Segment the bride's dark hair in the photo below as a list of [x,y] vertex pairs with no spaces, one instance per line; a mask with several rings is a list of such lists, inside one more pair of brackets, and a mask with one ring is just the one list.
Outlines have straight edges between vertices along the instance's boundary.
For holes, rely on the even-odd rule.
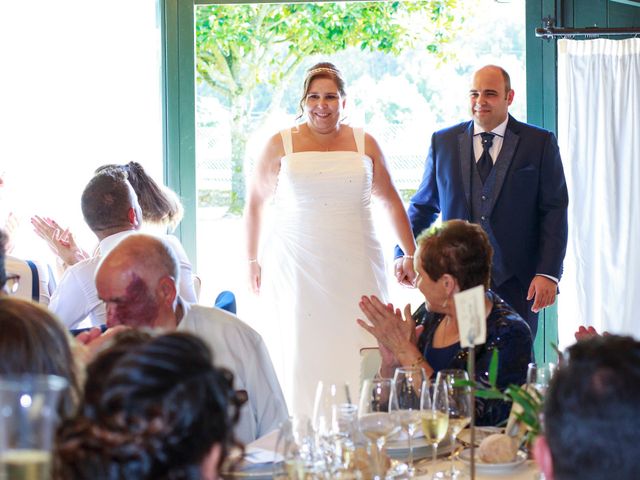
[[91,377],[80,413],[73,419],[63,424],[58,433],[57,460],[57,477],[63,479],[117,479],[156,480],[201,479],[201,464],[216,443],[222,448],[221,462],[225,459],[230,446],[237,445],[233,435],[233,427],[239,415],[239,402],[232,388],[233,376],[229,371],[213,367],[211,353],[204,342],[191,334],[176,332],[149,339],[130,340],[126,346],[115,344],[111,351],[106,350],[94,362],[99,362],[106,371],[102,380]]

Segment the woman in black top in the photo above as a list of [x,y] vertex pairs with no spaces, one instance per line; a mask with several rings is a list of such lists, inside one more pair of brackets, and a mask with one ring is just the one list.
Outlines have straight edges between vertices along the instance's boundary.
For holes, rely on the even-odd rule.
[[[484,286],[487,329],[486,344],[476,346],[476,380],[485,384],[488,380],[488,368],[494,349],[499,350],[498,387],[504,389],[508,384],[525,384],[528,363],[531,361],[532,339],[529,327],[513,309],[489,289],[492,252],[487,236],[480,226],[459,220],[451,220],[422,234],[418,239],[418,250],[416,255],[417,287],[425,297],[425,302],[412,316],[408,304],[403,314],[391,304],[385,305],[376,297],[362,297],[360,307],[371,324],[358,320],[359,324],[377,338],[382,358],[381,376],[392,377],[396,367],[422,367],[432,378],[439,370],[449,368],[466,368],[468,350],[461,347],[453,295],[478,285]],[[487,401],[478,399],[476,403],[476,424],[481,425],[493,425],[507,418],[511,406],[496,400]]]

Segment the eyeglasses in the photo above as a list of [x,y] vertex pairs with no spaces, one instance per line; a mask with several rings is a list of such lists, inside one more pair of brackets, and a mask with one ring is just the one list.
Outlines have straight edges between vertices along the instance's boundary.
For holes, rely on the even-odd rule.
[[18,290],[19,287],[20,275],[16,274],[9,274],[6,279],[5,286],[7,293],[11,294],[15,294]]

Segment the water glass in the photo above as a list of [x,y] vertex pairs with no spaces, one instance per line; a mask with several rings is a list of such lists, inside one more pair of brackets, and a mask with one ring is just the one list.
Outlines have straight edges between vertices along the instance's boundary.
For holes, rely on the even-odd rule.
[[51,375],[21,375],[0,377],[0,480],[8,479],[50,480],[51,476],[51,454],[53,438],[58,419],[58,407],[61,393],[67,386],[67,381],[62,377]]
[[555,372],[556,368],[556,364],[552,363],[545,363],[539,364],[533,363],[529,363],[527,373],[527,385],[533,385],[540,394],[544,396],[548,387],[549,383]]
[[349,387],[346,383],[328,383],[320,381],[317,387],[314,405],[313,424],[319,449],[323,457],[327,470],[332,476],[349,468],[349,464],[355,450],[354,434],[357,429],[357,405],[352,403]]
[[407,476],[412,478],[416,473],[413,460],[413,447],[412,440],[421,422],[421,414],[420,403],[423,390],[429,388],[428,378],[424,370],[421,368],[398,367],[395,372],[393,386],[390,399],[389,411],[396,416],[403,430],[407,435],[408,448],[409,452]]
[[292,480],[306,480],[318,477],[321,469],[316,447],[315,436],[310,419],[306,416],[289,417],[281,424],[276,446],[276,456],[274,464],[276,466],[273,477]]
[[378,379],[374,380],[365,380],[361,392],[360,402],[358,408],[358,423],[360,432],[369,440],[373,459],[373,480],[383,480],[386,475],[386,468],[383,460],[382,453],[387,438],[400,430],[400,426],[395,416],[389,413],[389,403],[393,383],[393,379]]

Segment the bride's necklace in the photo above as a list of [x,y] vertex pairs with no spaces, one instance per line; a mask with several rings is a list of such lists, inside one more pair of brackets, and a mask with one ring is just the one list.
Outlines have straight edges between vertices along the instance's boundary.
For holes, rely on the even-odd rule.
[[313,143],[318,146],[320,151],[328,152],[333,145],[334,147],[340,133],[336,130],[333,135],[327,136],[317,134],[309,128],[310,137],[313,139]]

